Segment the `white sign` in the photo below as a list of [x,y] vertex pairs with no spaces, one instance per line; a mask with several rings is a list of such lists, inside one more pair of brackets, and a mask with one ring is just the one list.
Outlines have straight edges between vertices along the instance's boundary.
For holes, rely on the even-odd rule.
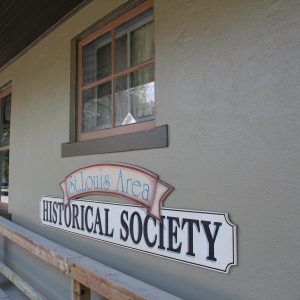
[[236,233],[236,226],[231,223],[227,213],[207,212],[162,208],[160,221],[138,206],[107,203],[96,201],[82,200],[73,200],[66,207],[62,198],[42,197],[40,205],[40,212],[41,222],[45,225],[105,242],[162,257],[221,272],[228,273],[230,267],[237,264]]

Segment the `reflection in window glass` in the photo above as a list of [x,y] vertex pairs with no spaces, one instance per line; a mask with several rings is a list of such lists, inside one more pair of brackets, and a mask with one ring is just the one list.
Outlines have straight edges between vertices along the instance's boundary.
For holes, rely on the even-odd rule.
[[1,199],[1,203],[8,203],[9,180],[9,150],[5,150],[7,151],[0,151],[0,189]]
[[1,146],[7,146],[9,145],[10,135],[10,129],[9,127],[7,128],[3,128],[1,131],[0,136],[0,140]]
[[96,130],[109,128],[112,126],[111,117],[111,105],[112,107],[111,100],[111,81],[109,81],[96,87],[91,88],[83,91],[83,123],[82,121],[83,126],[82,130],[85,132],[95,131]]
[[11,95],[8,95],[8,96],[2,99],[3,103],[3,105],[2,116],[3,124],[10,124],[11,107]]
[[125,34],[116,39],[116,58],[115,56],[116,61],[115,65],[116,70],[114,71],[119,72],[127,68],[128,68],[128,64],[127,60],[128,55],[127,42],[127,34]]
[[116,79],[116,88],[115,99],[116,103],[115,116],[116,126],[126,125],[129,124],[146,121],[154,119],[155,112],[154,89],[154,64],[143,68],[129,74]]
[[121,126],[126,117],[131,111],[130,99],[130,95],[128,86],[129,86],[128,82],[129,78],[128,75],[126,75],[116,79],[115,96],[116,107],[115,114],[115,122],[116,126]]
[[111,32],[101,36],[96,39],[83,47],[83,83],[85,84],[93,82],[111,75],[112,70],[111,67]]
[[10,140],[10,126],[11,104],[11,96],[10,94],[6,96],[2,97],[0,92],[0,202],[7,204],[8,202],[9,177],[9,150],[8,148]]
[[1,99],[1,115],[0,134],[0,147],[9,145],[10,135],[10,124],[11,104],[11,95],[9,95]]

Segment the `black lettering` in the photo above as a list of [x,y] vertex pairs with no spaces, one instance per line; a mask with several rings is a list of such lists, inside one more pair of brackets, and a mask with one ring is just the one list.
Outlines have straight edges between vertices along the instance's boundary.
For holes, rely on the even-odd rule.
[[144,234],[144,238],[147,245],[152,248],[153,247],[155,246],[157,239],[157,234],[155,234],[155,237],[153,241],[152,242],[149,240],[148,233],[148,225],[149,219],[152,219],[155,226],[156,226],[156,218],[155,220],[152,216],[148,215],[147,215],[144,221],[144,229],[143,227],[144,231],[143,230]]
[[53,216],[54,214],[53,219],[53,223],[55,223],[56,225],[57,219],[57,208],[56,210],[57,206],[58,203],[57,202],[53,202]]
[[52,202],[49,201],[49,221],[52,222]]
[[63,208],[62,210],[63,206],[63,203],[57,203],[57,205],[59,209],[59,225],[62,225],[62,214]]
[[121,225],[125,231],[125,235],[124,236],[121,228],[120,231],[120,236],[121,240],[126,241],[127,241],[129,234],[129,229],[127,224],[125,220],[125,216],[126,217],[128,222],[128,211],[123,210],[121,214]]
[[[176,249],[174,246],[173,242],[175,238],[175,245],[177,242],[177,228],[181,226],[180,225],[179,218],[175,217],[167,217],[169,225],[169,238],[168,236],[169,244],[167,250],[170,251],[178,253],[180,253],[182,245],[181,241]],[[174,222],[176,223],[174,228]]]
[[192,225],[196,225],[198,232],[200,232],[200,225],[199,220],[192,219],[188,219],[184,218],[182,220],[182,229],[184,228],[185,224],[188,224],[188,251],[185,253],[190,256],[195,256],[195,254],[193,250],[193,230],[194,226]]
[[81,228],[79,228],[83,231],[85,229],[84,224],[85,226],[84,218],[85,214],[84,213],[85,206],[83,205],[80,206],[81,212]]
[[159,226],[159,244],[158,248],[164,250],[165,250],[164,241],[164,221],[165,217],[163,216],[161,216],[161,220]]
[[208,255],[207,259],[213,261],[217,261],[217,260],[214,255],[214,246],[215,242],[219,229],[219,227],[223,224],[219,222],[214,222],[214,224],[216,227],[215,232],[214,230],[214,234],[213,238],[210,230],[210,226],[208,226],[212,223],[209,221],[201,221],[201,222],[203,225],[205,232],[209,245],[209,257]]
[[[79,222],[78,223],[78,218],[79,210],[77,205],[73,204],[72,205],[72,209],[73,217],[72,228],[74,228],[80,229]],[[75,228],[75,223],[76,223],[76,227]]]
[[98,224],[98,234],[103,235],[102,227],[101,222],[100,211],[98,206],[96,213],[96,217],[95,220],[94,229],[93,233],[97,233],[96,227]]
[[[136,244],[140,243],[142,236],[142,221],[140,215],[139,216],[138,212],[134,212],[131,217],[130,220],[130,233],[132,241]],[[137,226],[138,234],[137,238],[135,238],[134,225],[135,215],[137,220],[138,225]]]
[[44,221],[48,221],[48,202],[50,201],[43,201],[43,219]]
[[107,232],[109,231],[109,221],[108,223],[109,219],[109,209],[105,209],[105,236],[112,237],[113,237],[113,235],[114,229],[112,229],[111,233]]
[[[71,223],[71,211],[70,204],[69,204],[65,206],[64,211],[64,219],[66,227],[69,227]],[[68,215],[68,219],[67,216],[67,214]],[[68,210],[68,214],[67,213]]]
[[86,229],[89,233],[92,232],[93,228],[93,222],[92,221],[92,226],[90,227],[89,228],[88,215],[88,211],[91,211],[91,215],[93,218],[93,208],[91,206],[87,206],[86,210],[85,211],[85,227]]

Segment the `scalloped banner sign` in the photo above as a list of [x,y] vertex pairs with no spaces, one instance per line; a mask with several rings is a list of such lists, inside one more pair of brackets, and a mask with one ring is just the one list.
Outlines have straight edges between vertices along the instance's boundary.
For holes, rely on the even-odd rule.
[[139,167],[126,164],[116,163],[102,163],[84,167],[76,170],[69,174],[60,184],[60,186],[63,192],[64,204],[66,205],[71,200],[84,196],[99,194],[108,195],[115,195],[135,202],[141,205],[147,209],[148,213],[158,219],[160,219],[160,212],[162,203],[171,192],[173,189],[170,185],[160,180],[159,179],[158,175]]

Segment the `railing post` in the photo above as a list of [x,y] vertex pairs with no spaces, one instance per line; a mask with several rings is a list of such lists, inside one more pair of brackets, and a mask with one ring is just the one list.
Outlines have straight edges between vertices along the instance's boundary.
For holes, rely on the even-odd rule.
[[87,287],[83,285],[79,282],[73,279],[72,278],[72,283],[71,287],[72,291],[72,300],[90,300],[90,289]]

